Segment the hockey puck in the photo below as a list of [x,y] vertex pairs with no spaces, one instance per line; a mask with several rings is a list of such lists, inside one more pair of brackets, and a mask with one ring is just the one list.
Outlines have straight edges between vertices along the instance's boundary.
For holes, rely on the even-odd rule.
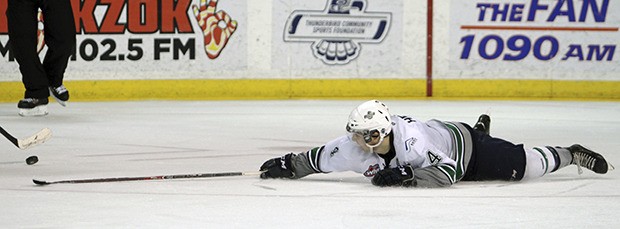
[[38,160],[39,160],[37,156],[31,156],[26,159],[26,163],[29,165],[32,165],[38,162]]

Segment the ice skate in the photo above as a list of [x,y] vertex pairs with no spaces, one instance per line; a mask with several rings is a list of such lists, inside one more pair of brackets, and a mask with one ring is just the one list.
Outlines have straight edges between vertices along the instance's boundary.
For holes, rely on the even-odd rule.
[[[606,160],[605,160],[603,156],[578,144],[575,144],[567,148],[571,153],[573,157],[571,164],[574,164],[578,166],[581,174],[581,167],[584,167],[596,173],[603,174],[607,173],[610,168]],[[613,169],[612,165],[611,169]]]
[[68,90],[63,86],[65,85],[62,85],[58,87],[49,87],[49,89],[50,93],[59,104],[63,106],[66,106],[66,103],[69,99],[69,94]]
[[479,116],[479,118],[473,128],[475,130],[481,131],[487,134],[490,134],[490,121],[491,121],[489,116],[485,114],[483,114]]
[[21,100],[18,102],[19,114],[21,116],[43,116],[48,114],[47,108],[48,100],[47,98],[26,98]]

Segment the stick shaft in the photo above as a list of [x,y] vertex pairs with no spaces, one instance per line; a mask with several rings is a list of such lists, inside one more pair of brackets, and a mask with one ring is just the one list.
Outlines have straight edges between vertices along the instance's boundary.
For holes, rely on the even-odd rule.
[[133,181],[156,180],[180,179],[203,178],[221,177],[240,176],[256,176],[260,174],[260,172],[224,172],[220,173],[211,173],[189,174],[167,175],[152,176],[132,177],[115,177],[105,178],[83,179],[62,180],[54,181],[46,181],[33,179],[33,182],[38,185],[45,185],[61,183],[95,183],[112,182]]
[[34,146],[42,143],[49,139],[51,136],[51,130],[47,128],[43,129],[31,136],[23,139],[18,139],[13,136],[7,132],[4,128],[0,127],[0,133],[4,136],[10,141],[18,148],[23,150]]
[[18,141],[15,137],[10,134],[4,129],[0,126],[0,133],[6,138],[10,141],[16,146],[19,147],[19,145]]

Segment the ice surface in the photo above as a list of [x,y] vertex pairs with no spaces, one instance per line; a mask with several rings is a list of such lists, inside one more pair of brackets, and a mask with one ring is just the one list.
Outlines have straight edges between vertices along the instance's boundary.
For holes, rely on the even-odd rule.
[[[380,188],[372,186],[366,178],[354,173],[339,173],[312,175],[299,180],[261,180],[256,177],[237,177],[82,184],[58,184],[46,186],[34,186],[32,179],[52,180],[182,174],[239,171],[255,171],[265,160],[290,152],[300,152],[322,144],[345,133],[344,128],[349,111],[362,101],[332,101],[289,100],[285,101],[173,101],[71,103],[66,107],[50,103],[48,116],[35,118],[19,117],[14,103],[0,103],[0,125],[18,138],[26,137],[45,127],[52,129],[52,138],[43,144],[27,150],[19,150],[8,141],[0,139],[0,227],[5,228],[321,228],[521,228],[525,227],[552,228],[620,227],[620,187],[618,170],[601,176],[588,170],[579,176],[574,165],[536,180],[518,183],[498,182],[462,182],[445,189]],[[583,144],[601,153],[612,163],[619,165],[620,102],[508,101],[457,101],[391,100],[385,101],[393,113],[410,115],[422,120],[433,118],[473,123],[479,114],[489,112],[492,118],[490,134],[530,146]],[[29,167],[24,160],[31,155],[37,155],[41,161]]]

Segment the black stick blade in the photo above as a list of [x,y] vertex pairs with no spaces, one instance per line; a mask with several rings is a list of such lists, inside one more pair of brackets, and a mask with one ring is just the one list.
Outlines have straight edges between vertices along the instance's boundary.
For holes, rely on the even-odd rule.
[[46,181],[41,180],[33,179],[33,182],[37,185],[47,185],[52,184]]

